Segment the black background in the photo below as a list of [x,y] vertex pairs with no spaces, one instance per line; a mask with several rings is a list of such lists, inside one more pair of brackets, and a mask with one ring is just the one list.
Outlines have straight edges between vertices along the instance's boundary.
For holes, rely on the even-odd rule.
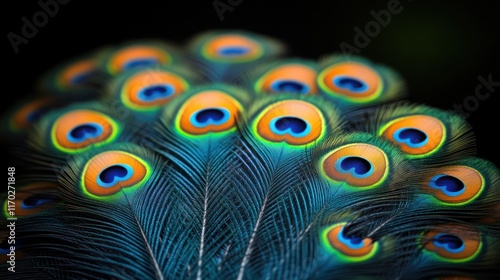
[[[106,44],[118,43],[125,40],[141,38],[162,38],[181,43],[195,34],[204,30],[239,28],[266,34],[282,40],[290,46],[292,55],[316,59],[326,54],[340,51],[339,44],[345,42],[354,45],[355,26],[362,29],[372,19],[371,10],[387,9],[388,0],[382,1],[267,1],[244,0],[232,10],[224,13],[224,21],[220,20],[212,1],[139,1],[128,5],[126,0],[111,3],[74,0],[61,6],[58,12],[27,44],[19,45],[19,51],[16,55],[6,35],[10,32],[21,34],[23,16],[31,19],[34,13],[42,9],[35,1],[7,1],[2,6],[3,27],[4,79],[2,110],[11,106],[12,102],[30,93],[36,78],[50,67],[62,61]],[[493,80],[500,81],[498,61],[500,46],[499,41],[498,18],[499,10],[495,1],[435,1],[401,0],[402,12],[392,16],[390,23],[362,49],[360,54],[374,61],[385,64],[399,71],[408,84],[410,100],[449,110],[453,109],[453,104],[463,102],[465,98],[473,94],[478,82],[477,77],[493,74]],[[479,108],[471,114],[468,120],[473,126],[476,134],[479,156],[495,162],[498,167],[498,138],[495,134],[499,127],[500,115],[498,111],[500,87],[486,100],[480,101]],[[219,0],[225,4],[229,0]]]

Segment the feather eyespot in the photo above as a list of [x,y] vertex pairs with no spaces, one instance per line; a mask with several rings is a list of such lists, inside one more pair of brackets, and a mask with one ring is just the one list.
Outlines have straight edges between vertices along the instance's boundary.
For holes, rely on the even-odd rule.
[[453,205],[461,205],[470,202],[479,195],[484,188],[484,178],[478,171],[470,167],[464,166],[450,166],[437,169],[435,172],[426,179],[427,183],[423,188],[424,191],[432,195],[441,202]]
[[331,95],[346,98],[352,101],[359,102],[370,101],[376,99],[381,93],[383,89],[383,82],[379,74],[372,68],[360,63],[348,62],[343,62],[341,63],[335,64],[323,70],[318,76],[318,84],[322,90]]
[[303,145],[310,144],[320,139],[325,133],[325,120],[320,110],[313,105],[307,102],[299,100],[285,100],[273,104],[263,110],[257,119],[256,124],[256,131],[258,135],[266,140],[273,142],[285,142],[291,145]]
[[443,260],[450,262],[465,262],[471,260],[480,252],[482,245],[479,233],[473,228],[460,225],[451,224],[447,225],[442,225],[435,228],[424,233],[420,240],[421,244],[427,252],[430,252],[435,254]]
[[386,154],[380,149],[372,145],[360,143],[356,143],[343,146],[336,149],[327,154],[322,162],[322,170],[329,179],[340,184],[344,182],[350,186],[364,188],[377,186],[383,182],[387,176],[389,168]]
[[257,81],[254,88],[256,92],[273,92],[271,93],[289,92],[303,94],[314,94],[317,92],[316,85],[316,79],[317,75],[316,71],[304,65],[298,64],[287,64],[271,69],[260,78]]
[[215,90],[208,90],[197,94],[188,99],[179,111],[177,123],[180,129],[185,132],[194,135],[202,135],[211,132],[220,132],[229,130],[236,127],[236,121],[239,114],[242,110],[241,104],[235,99],[229,95],[221,91]]
[[109,60],[107,67],[109,72],[113,74],[117,74],[131,69],[143,67],[150,67],[158,65],[164,65],[168,64],[171,60],[170,54],[163,50],[157,47],[152,46],[140,45],[136,45],[123,48],[117,51]]
[[97,62],[91,59],[85,59],[87,60],[82,60],[74,63],[66,67],[60,72],[59,77],[59,85],[63,88],[68,88],[82,85],[89,81],[89,79],[97,74]]
[[326,228],[323,232],[322,237],[324,246],[331,252],[339,254],[342,259],[353,261],[364,261],[374,256],[378,249],[378,243],[373,241],[371,238],[362,238],[358,236],[349,236],[345,234],[344,229],[346,223],[339,223]]
[[90,110],[74,110],[64,114],[57,119],[52,127],[51,135],[54,146],[60,150],[69,153],[73,153],[82,151],[90,147],[91,145],[98,146],[111,142],[115,139],[118,134],[119,130],[118,124],[114,120],[102,113]]
[[189,86],[186,80],[179,76],[173,73],[165,71],[141,71],[125,81],[121,91],[121,100],[129,108],[137,110],[155,110],[167,103],[174,97],[184,92]]
[[[31,183],[18,188],[14,202],[16,206],[15,217],[24,217],[29,216],[43,212],[43,211],[52,207],[60,201],[57,194],[58,187],[55,183],[49,182],[38,182],[34,183]],[[8,210],[8,201],[6,200],[4,204],[4,214],[6,217],[10,217]]]
[[245,36],[234,34],[226,34],[224,35],[217,36],[205,43],[202,50],[204,57],[211,60],[219,62],[247,62],[255,60],[259,58],[263,55],[263,47],[257,41]]
[[435,117],[424,115],[414,115],[396,119],[383,126],[379,132],[381,136],[399,146],[401,150],[411,156],[418,157],[426,156],[438,150],[442,145],[445,139],[446,133],[445,128],[441,121]]
[[84,191],[89,194],[100,197],[105,196],[109,196],[118,193],[122,189],[135,187],[143,183],[149,176],[151,172],[149,166],[144,160],[130,153],[119,151],[107,151],[97,155],[88,161],[84,168],[82,179],[82,186]]
[[54,100],[47,98],[42,98],[25,104],[20,107],[12,116],[10,120],[10,125],[11,129],[15,131],[19,131],[28,129],[31,125],[40,119],[40,117],[47,113],[54,103]]

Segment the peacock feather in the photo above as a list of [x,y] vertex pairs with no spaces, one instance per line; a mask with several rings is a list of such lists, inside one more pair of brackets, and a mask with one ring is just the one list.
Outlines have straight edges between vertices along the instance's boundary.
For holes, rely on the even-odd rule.
[[[16,194],[1,193],[2,219],[16,218],[16,244],[9,243],[9,228],[0,229],[1,274],[17,279],[493,279],[500,257],[500,172],[494,164],[476,156],[474,134],[464,118],[452,112],[404,101],[407,85],[394,69],[362,57],[330,54],[318,60],[285,57],[284,44],[266,36],[238,30],[209,31],[192,37],[184,46],[157,40],[129,41],[96,49],[52,68],[41,79],[33,97],[20,103],[4,115],[1,126],[4,143],[23,171],[16,180]],[[15,246],[15,274],[8,272],[10,247]],[[9,200],[16,204],[13,212]]]

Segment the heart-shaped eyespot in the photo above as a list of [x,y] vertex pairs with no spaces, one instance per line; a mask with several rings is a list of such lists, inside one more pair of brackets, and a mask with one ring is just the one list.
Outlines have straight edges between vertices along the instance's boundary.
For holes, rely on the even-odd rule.
[[150,58],[144,57],[146,58],[142,58],[132,59],[124,63],[123,68],[123,70],[129,70],[135,68],[143,67],[154,66],[158,64],[160,64],[160,62],[158,59],[154,58]]
[[362,81],[356,78],[345,76],[337,76],[333,78],[333,83],[336,87],[347,90],[354,93],[362,93],[368,90],[368,86]]
[[436,235],[434,240],[433,241],[433,242],[436,247],[443,248],[450,252],[455,253],[457,253],[463,251],[464,247],[464,243],[462,239],[455,235],[441,233]]
[[223,108],[208,108],[197,111],[191,115],[190,120],[191,124],[196,127],[201,128],[205,127],[209,125],[213,125],[217,126],[226,123],[230,118],[231,114],[227,109]]
[[96,155],[87,162],[83,169],[81,187],[85,194],[97,199],[107,197],[121,197],[114,195],[123,192],[131,192],[136,190],[144,184],[150,175],[150,164],[139,157],[129,152],[114,150],[102,152]]
[[373,167],[371,163],[367,160],[361,157],[351,156],[345,156],[347,157],[342,157],[337,161],[336,166],[337,170],[342,173],[348,173],[357,178],[365,178],[369,176],[374,172]]
[[463,262],[467,262],[476,256],[480,251],[482,242],[480,233],[476,228],[459,224],[445,224],[436,226],[432,229],[424,233],[420,241],[425,250],[434,253],[443,258],[444,261]]
[[250,52],[251,51],[250,48],[245,47],[241,46],[228,46],[224,47],[220,47],[218,50],[218,53],[223,56],[241,56],[246,54]]
[[125,164],[114,165],[110,166],[103,170],[102,170],[97,179],[97,183],[102,187],[107,188],[114,186],[120,182],[125,181],[129,179],[133,176],[133,169],[129,165]]
[[286,116],[288,117],[280,117],[273,119],[270,123],[271,130],[275,133],[279,135],[289,134],[294,137],[303,137],[309,134],[311,127],[307,122],[300,118]]
[[465,191],[465,184],[459,179],[453,176],[442,174],[438,174],[431,179],[428,185],[432,188],[440,190],[444,193],[449,196],[457,196],[461,194]]
[[374,256],[378,249],[378,244],[368,237],[367,238],[363,238],[357,235],[345,233],[345,223],[339,223],[326,228],[323,232],[323,237],[328,249],[339,257],[339,259],[358,262],[367,260]]
[[324,135],[326,131],[324,126],[325,121],[321,112],[318,108],[311,104],[301,100],[292,99],[276,102],[263,109],[256,120],[256,131],[259,137],[275,143],[286,143],[286,145],[314,145],[316,141]]
[[70,130],[68,134],[68,140],[74,143],[80,143],[85,141],[89,139],[95,138],[101,136],[103,132],[103,128],[100,124],[94,123],[86,123],[77,126]]
[[140,90],[138,96],[141,100],[146,101],[154,101],[154,100],[166,98],[170,96],[174,93],[174,89],[171,85],[167,84],[156,84],[158,85],[154,85],[148,86]]
[[29,197],[23,200],[21,204],[21,208],[28,210],[29,209],[33,209],[48,203],[55,201],[58,197],[57,195],[45,194],[37,194]]
[[420,130],[413,128],[402,128],[395,131],[393,137],[396,142],[405,144],[410,147],[413,148],[418,148],[423,146],[428,143],[428,139],[427,134],[423,132]]
[[276,80],[278,81],[274,81],[271,85],[271,89],[275,92],[288,92],[299,93],[304,94],[309,92],[309,87],[306,85],[300,82],[292,80]]

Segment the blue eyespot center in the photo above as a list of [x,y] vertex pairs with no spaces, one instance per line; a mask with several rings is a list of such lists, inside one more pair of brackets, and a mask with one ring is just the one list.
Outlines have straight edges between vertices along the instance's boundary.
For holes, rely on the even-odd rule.
[[302,83],[292,80],[276,80],[278,81],[274,81],[271,85],[271,89],[275,92],[288,92],[304,94],[308,93],[309,89],[310,88]]
[[300,118],[290,117],[283,117],[276,121],[275,126],[278,130],[283,131],[289,128],[292,132],[296,133],[300,133],[307,129],[307,123],[301,119]]
[[336,169],[342,173],[349,173],[353,176],[357,178],[365,178],[371,175],[374,171],[372,164],[367,160],[361,157],[353,156],[346,156],[340,158],[336,163]]
[[465,248],[464,243],[459,237],[451,234],[447,234],[441,233],[436,235],[434,241],[433,239],[434,246],[444,248],[448,251],[456,253],[460,252]]
[[229,46],[225,47],[222,47],[218,49],[218,53],[223,56],[228,56],[232,57],[245,55],[251,51],[251,49],[247,47],[237,46]]
[[465,184],[459,179],[453,176],[443,174],[439,174],[430,179],[429,186],[432,188],[441,190],[444,193],[449,196],[457,196],[461,194],[465,191]]
[[420,130],[412,128],[402,128],[395,131],[393,136],[395,141],[399,143],[403,143],[407,145],[412,148],[418,148],[423,146],[428,143],[429,140],[427,134],[423,132]]
[[338,240],[347,245],[352,249],[358,249],[363,247],[364,246],[363,242],[363,238],[353,235],[348,235],[344,233],[344,229],[346,228],[343,228],[339,231],[338,236]]
[[48,203],[52,202],[58,198],[57,195],[45,194],[38,194],[31,196],[26,199],[22,201],[21,206],[24,209],[32,209]]
[[100,124],[94,123],[87,123],[76,126],[71,130],[70,130],[67,136],[70,141],[74,143],[79,143],[83,142],[88,139],[94,138],[100,136],[103,132],[103,128]]
[[218,109],[208,109],[200,111],[197,115],[196,113],[196,120],[199,122],[205,122],[211,119],[215,121],[220,121],[224,116],[224,112]]
[[89,71],[86,71],[73,76],[74,77],[71,77],[70,83],[74,85],[79,85],[84,84],[88,82],[95,76],[99,73],[97,72],[99,71],[93,70]]
[[103,182],[108,183],[112,182],[115,178],[116,177],[123,178],[127,176],[128,172],[126,168],[120,165],[116,165],[109,167],[102,171],[99,177]]
[[157,99],[162,99],[170,96],[174,93],[174,89],[171,85],[165,84],[156,84],[158,85],[154,85],[146,87],[140,90],[139,93],[138,97],[142,100],[147,101],[153,101]]
[[294,137],[303,137],[309,134],[311,130],[309,123],[300,118],[296,117],[288,116],[283,117],[278,117],[273,119],[270,123],[270,129],[276,134],[280,135],[289,134]]
[[343,230],[342,232],[342,236],[345,238],[350,240],[350,243],[354,244],[358,244],[362,242],[364,240],[358,236],[352,235],[347,235]]
[[209,125],[221,125],[225,123],[230,119],[231,115],[227,109],[223,108],[208,108],[197,111],[191,115],[190,120],[191,124],[196,127],[201,128],[205,127]]
[[123,70],[128,70],[136,68],[148,67],[157,65],[160,62],[155,58],[139,58],[135,59],[132,59],[123,64]]
[[343,89],[348,90],[354,93],[363,93],[368,90],[368,88],[367,84],[360,80],[352,77],[344,76],[337,76],[333,78],[333,84],[337,87]]
[[42,108],[38,108],[38,109],[31,112],[26,116],[26,120],[30,123],[33,123],[39,120],[43,115],[49,111],[49,107],[40,107]]
[[125,164],[116,164],[118,165],[113,165],[106,168],[98,175],[97,182],[100,186],[106,188],[114,186],[121,181],[125,181],[131,178],[133,174],[133,169],[129,165]]

